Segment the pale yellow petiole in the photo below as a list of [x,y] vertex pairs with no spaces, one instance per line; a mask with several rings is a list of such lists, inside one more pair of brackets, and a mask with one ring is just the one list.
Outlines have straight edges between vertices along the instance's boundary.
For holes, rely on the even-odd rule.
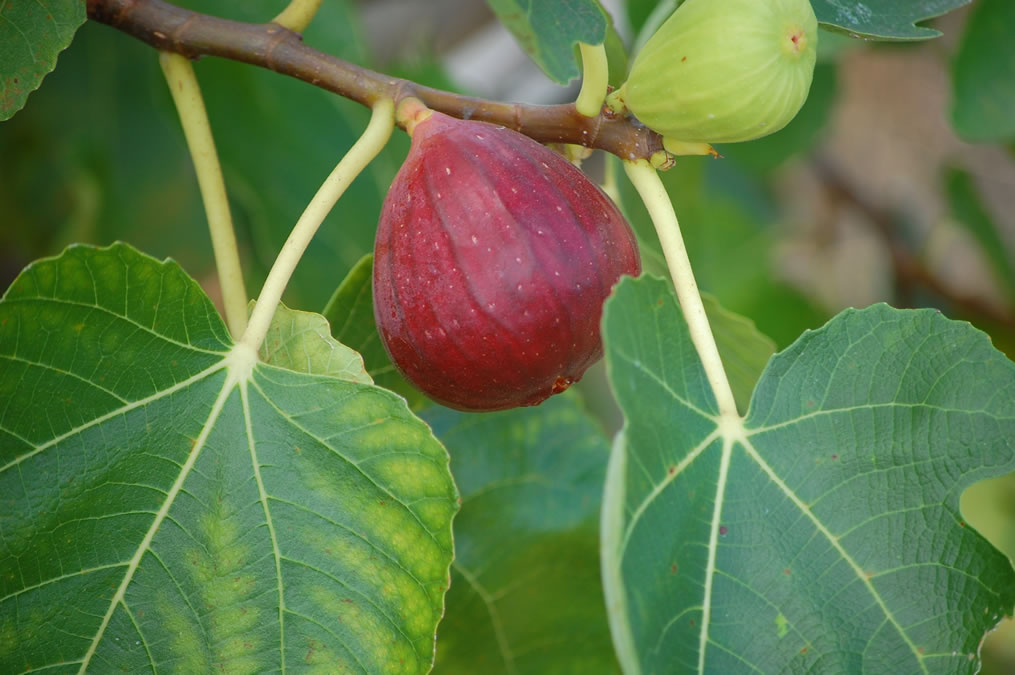
[[286,286],[296,266],[320,225],[349,185],[384,147],[391,136],[394,126],[394,108],[392,99],[383,99],[374,104],[370,121],[363,134],[341,160],[316,193],[300,217],[278,255],[267,277],[251,316],[246,331],[240,341],[255,352],[259,351]]
[[193,162],[208,221],[216,267],[221,287],[227,325],[234,338],[243,334],[246,328],[247,302],[239,253],[222,173],[201,92],[191,62],[183,55],[161,52],[159,59],[177,109]]
[[579,43],[583,67],[583,78],[581,88],[575,103],[577,111],[581,114],[588,117],[594,117],[599,115],[607,93],[608,81],[608,61],[604,44],[594,45]]
[[656,229],[692,342],[701,361],[709,384],[716,398],[721,417],[739,418],[732,391],[721,360],[693,274],[676,215],[668,194],[655,169],[646,160],[624,161],[625,170],[645,205]]
[[288,29],[301,34],[308,26],[321,5],[323,0],[291,0],[285,9],[273,19],[273,22]]

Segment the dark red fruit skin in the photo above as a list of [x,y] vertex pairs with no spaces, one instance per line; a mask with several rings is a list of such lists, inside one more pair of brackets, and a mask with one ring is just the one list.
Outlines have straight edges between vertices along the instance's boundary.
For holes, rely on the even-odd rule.
[[388,192],[378,226],[373,273],[374,310],[379,333],[391,359],[406,378],[434,400],[459,410],[484,411],[535,405],[580,379],[588,367],[603,356],[599,325],[603,303],[622,274],[637,276],[642,270],[634,234],[612,201],[575,166],[544,146],[515,131],[482,122],[462,121],[436,112],[414,128],[411,150]]

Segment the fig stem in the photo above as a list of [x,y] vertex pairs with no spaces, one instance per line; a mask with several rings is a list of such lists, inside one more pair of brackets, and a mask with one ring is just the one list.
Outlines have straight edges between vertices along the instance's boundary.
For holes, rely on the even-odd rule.
[[694,276],[671,200],[655,169],[645,159],[632,162],[624,161],[624,168],[646,207],[657,232],[676,292],[692,341],[704,368],[706,377],[715,396],[721,417],[739,419],[736,403],[715,342]]
[[579,113],[587,117],[597,117],[602,109],[603,102],[606,97],[608,86],[608,61],[605,44],[591,45],[581,41],[579,48],[582,60],[583,72],[583,78],[581,88],[575,103],[576,109]]
[[392,99],[380,99],[373,105],[371,118],[364,132],[335,167],[306,207],[280,251],[267,276],[245,332],[239,341],[258,352],[270,326],[271,321],[287,284],[295,268],[321,223],[350,184],[381,151],[389,140],[394,128],[394,103]]
[[431,116],[433,111],[428,108],[422,101],[414,97],[408,97],[400,101],[395,109],[395,123],[405,129],[406,133],[411,137],[417,124],[427,119]]
[[277,24],[294,32],[301,33],[305,30],[322,4],[322,0],[290,0],[286,8],[273,19],[273,23]]
[[161,51],[159,61],[174,101],[193,163],[208,222],[216,268],[221,287],[226,321],[233,339],[245,333],[247,322],[247,298],[238,248],[222,172],[201,91],[191,63],[185,56]]

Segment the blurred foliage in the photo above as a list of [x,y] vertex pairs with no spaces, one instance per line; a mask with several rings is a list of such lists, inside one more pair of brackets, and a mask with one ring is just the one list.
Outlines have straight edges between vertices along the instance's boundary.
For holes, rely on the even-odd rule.
[[957,222],[971,233],[979,244],[992,266],[1000,287],[1004,289],[1010,302],[1015,300],[1015,264],[995,221],[983,204],[972,178],[969,173],[958,169],[952,169],[946,175],[946,190],[952,212]]
[[1015,4],[1009,0],[979,0],[974,7],[953,64],[953,83],[952,116],[954,127],[961,136],[971,141],[1000,141],[1015,139],[1015,42],[1012,38],[1012,32],[1015,27]]
[[[4,288],[23,265],[75,241],[103,244],[122,239],[157,257],[172,256],[207,286],[215,287],[206,223],[189,156],[154,50],[127,36],[90,22],[85,24],[55,71],[23,112],[0,128],[0,212],[5,213],[0,235],[2,284]],[[242,64],[206,58],[195,65],[218,146],[246,268],[249,295],[255,298],[267,269],[310,197],[364,128],[370,113],[360,106],[299,81]],[[407,141],[399,137],[355,182],[343,199],[343,206],[327,218],[287,288],[286,302],[295,307],[321,308],[352,265],[372,248],[375,225],[385,191],[407,150]],[[328,2],[305,35],[306,41],[341,57],[363,63],[365,50],[355,15],[347,2]],[[285,3],[234,3],[190,2],[191,7],[235,19],[264,21]]]
[[[778,279],[775,268],[774,247],[778,241],[778,233],[773,225],[777,209],[765,187],[730,161],[701,158],[679,158],[675,167],[661,176],[672,199],[699,286],[719,298],[725,308],[751,319],[762,333],[772,338],[780,348],[788,346],[806,329],[821,326],[829,317],[798,290]],[[656,255],[661,249],[647,212],[622,172],[617,172],[625,213],[638,235],[643,247]]]
[[122,238],[156,257],[172,255],[192,274],[202,280],[210,269],[211,257],[202,209],[191,164],[152,48],[90,21],[79,30],[71,47],[62,55],[58,66],[22,112],[0,127],[0,213],[4,213],[0,237],[0,248],[5,256],[3,287],[7,286],[19,269],[37,257],[54,254],[73,241],[103,244]]

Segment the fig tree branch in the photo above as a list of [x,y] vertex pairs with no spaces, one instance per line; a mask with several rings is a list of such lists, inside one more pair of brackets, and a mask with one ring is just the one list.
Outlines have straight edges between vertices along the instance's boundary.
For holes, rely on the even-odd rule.
[[299,79],[370,107],[379,99],[392,98],[396,104],[406,97],[417,97],[431,108],[459,118],[491,122],[516,130],[540,142],[574,144],[604,150],[627,160],[650,157],[662,148],[661,137],[631,119],[606,112],[594,117],[586,117],[577,111],[574,104],[544,106],[505,103],[460,95],[419,85],[410,81],[385,75],[353,64],[304,44],[300,35],[275,23],[255,24],[232,21],[191,11],[157,0],[86,0],[89,18],[116,28],[160,50],[178,53],[192,59],[204,56],[213,56],[247,63]]

